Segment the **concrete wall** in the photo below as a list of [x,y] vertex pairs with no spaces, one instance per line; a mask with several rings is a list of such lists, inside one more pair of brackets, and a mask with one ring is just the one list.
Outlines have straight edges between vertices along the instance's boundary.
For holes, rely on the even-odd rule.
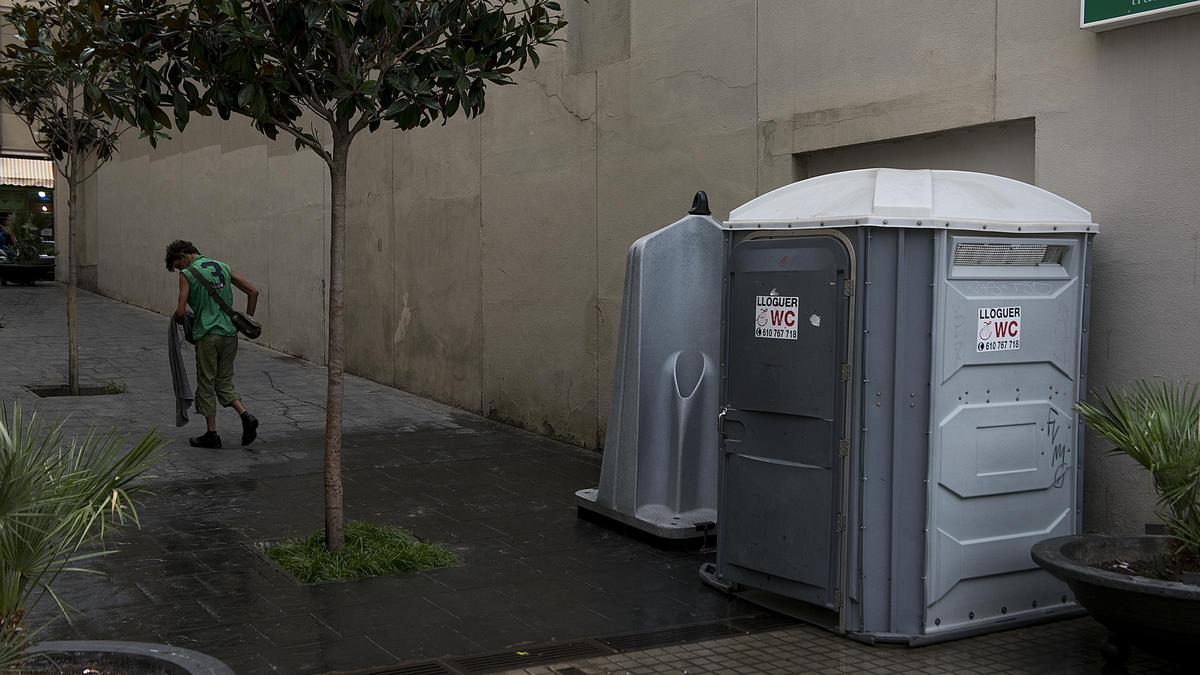
[[[1200,378],[1200,335],[1186,327],[1197,293],[1200,229],[1194,215],[1196,200],[1189,187],[1200,182],[1200,139],[1191,113],[1200,108],[1200,80],[1185,72],[1200,56],[1200,15],[1184,16],[1098,34],[1068,28],[1078,19],[1077,3],[1021,2],[997,2],[997,82],[995,102],[996,118],[1037,117],[1037,184],[1089,208],[1102,227],[1095,250],[1090,369],[1091,384],[1097,388],[1151,375],[1194,381]],[[1105,455],[1106,443],[1091,443],[1084,488],[1086,525],[1135,532],[1149,519],[1154,499],[1147,475],[1122,456]]]
[[172,239],[190,239],[202,251],[221,258],[261,287],[259,317],[264,325],[263,343],[316,362],[324,359],[326,261],[327,257],[327,179],[323,164],[312,155],[297,153],[286,143],[267,143],[247,124],[199,118],[182,134],[152,150],[143,142],[127,142],[119,156],[101,170],[84,212],[95,240],[98,288],[105,295],[165,313],[173,309],[178,289],[177,275],[165,271],[164,248]]
[[[570,46],[547,56],[542,69],[521,74],[519,86],[492,90],[484,117],[402,135],[384,130],[359,140],[352,156],[348,287],[349,365],[356,373],[589,447],[603,440],[626,249],[639,236],[679,218],[696,189],[708,190],[717,217],[758,194],[814,172],[878,161],[903,166],[926,162],[1022,177],[1091,209],[1103,227],[1096,248],[1091,376],[1096,387],[1159,374],[1195,380],[1200,374],[1200,334],[1186,327],[1197,288],[1200,233],[1194,219],[1200,136],[1194,130],[1200,83],[1188,67],[1200,58],[1200,14],[1095,34],[1078,29],[1078,2],[1033,0],[607,0],[568,4]],[[170,306],[174,280],[159,267],[163,244],[186,236],[264,284],[267,344],[317,361],[323,357],[326,177],[317,159],[259,139],[244,122],[202,123],[158,152],[128,151],[100,176],[90,226],[95,228],[99,287],[109,295],[161,310]],[[1086,460],[1086,525],[1135,532],[1149,519],[1154,497],[1146,476],[1092,442]]]
[[[21,156],[30,155],[42,155],[41,151],[37,147],[27,126],[21,118],[13,114],[9,105],[0,103],[0,154]],[[15,32],[12,26],[0,20],[0,49],[15,41]],[[0,0],[0,13],[8,11],[13,5],[12,0]]]

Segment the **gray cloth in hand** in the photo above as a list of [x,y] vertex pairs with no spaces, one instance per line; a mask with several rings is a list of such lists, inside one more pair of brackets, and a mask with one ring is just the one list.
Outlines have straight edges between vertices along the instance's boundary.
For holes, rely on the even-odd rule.
[[168,350],[173,389],[176,403],[176,427],[182,427],[189,423],[188,412],[193,403],[194,393],[182,355],[182,344],[186,337],[190,337],[192,333],[194,315],[189,310],[182,323],[176,322],[173,317],[169,317]]

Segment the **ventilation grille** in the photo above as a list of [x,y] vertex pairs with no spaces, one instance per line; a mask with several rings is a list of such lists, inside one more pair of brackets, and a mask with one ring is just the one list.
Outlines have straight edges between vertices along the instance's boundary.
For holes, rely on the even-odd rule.
[[630,651],[702,641],[736,635],[741,632],[721,622],[710,623],[607,638],[602,638],[601,642],[618,651]]
[[1066,248],[1065,246],[1025,243],[957,243],[955,250],[953,264],[957,266],[1035,266],[1043,264],[1061,264]]
[[749,633],[767,632],[797,625],[800,621],[788,616],[775,614],[753,617],[732,619],[728,623],[739,630]]

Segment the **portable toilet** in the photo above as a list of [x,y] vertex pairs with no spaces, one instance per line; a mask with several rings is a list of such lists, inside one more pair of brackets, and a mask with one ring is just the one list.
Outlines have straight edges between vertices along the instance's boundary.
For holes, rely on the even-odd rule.
[[685,218],[635,241],[628,253],[613,382],[613,392],[599,485],[575,492],[579,514],[595,514],[666,541],[708,537],[717,519],[717,457],[718,367],[720,340],[721,271],[725,241],[720,222],[711,216],[705,192],[698,192]]
[[1085,391],[1091,238],[1098,230],[1088,211],[1037,187],[997,176],[957,171],[870,169],[821,176],[776,189],[736,209],[725,224],[717,560],[700,571],[708,583],[865,640],[917,644],[1030,623],[1079,611],[1067,587],[1031,562],[1030,547],[1041,539],[1075,533],[1081,528],[1082,429],[1072,407]]

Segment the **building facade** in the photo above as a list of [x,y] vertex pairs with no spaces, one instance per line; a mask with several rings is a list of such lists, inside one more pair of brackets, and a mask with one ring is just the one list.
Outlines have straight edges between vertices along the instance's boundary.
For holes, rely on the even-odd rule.
[[[520,77],[518,86],[492,89],[484,116],[408,133],[383,131],[358,139],[351,155],[347,286],[348,368],[354,373],[583,446],[598,447],[604,439],[626,253],[633,240],[681,217],[697,189],[707,190],[716,217],[775,187],[819,174],[862,167],[941,168],[991,172],[1035,184],[1088,208],[1102,228],[1096,241],[1089,373],[1093,388],[1156,376],[1193,380],[1200,377],[1200,332],[1189,329],[1200,271],[1196,187],[1200,182],[1200,81],[1187,66],[1200,61],[1200,14],[1185,14],[1103,32],[1081,30],[1079,0],[595,0],[567,3],[569,44]],[[175,279],[161,268],[163,245],[187,237],[262,285],[263,344],[319,363],[324,358],[328,178],[323,164],[309,153],[262,139],[245,120],[205,120],[156,150],[130,142],[85,191],[81,262],[100,293],[166,313],[174,302]],[[1145,473],[1093,440],[1085,464],[1086,527],[1139,532],[1152,517],[1154,494]]]
[[[11,157],[40,157],[45,155],[36,146],[27,126],[22,119],[13,114],[11,110],[7,105],[0,103],[0,156]],[[12,42],[15,34],[12,27],[0,20],[0,49]],[[13,5],[13,0],[0,0],[0,13],[7,12]]]
[[[51,236],[56,216],[54,206],[55,171],[52,163],[35,143],[28,126],[22,119],[14,114],[8,105],[0,102],[0,225],[11,226],[29,217],[44,227],[43,236]],[[13,27],[0,20],[0,50],[14,39]],[[0,14],[12,8],[12,0],[0,0]]]

